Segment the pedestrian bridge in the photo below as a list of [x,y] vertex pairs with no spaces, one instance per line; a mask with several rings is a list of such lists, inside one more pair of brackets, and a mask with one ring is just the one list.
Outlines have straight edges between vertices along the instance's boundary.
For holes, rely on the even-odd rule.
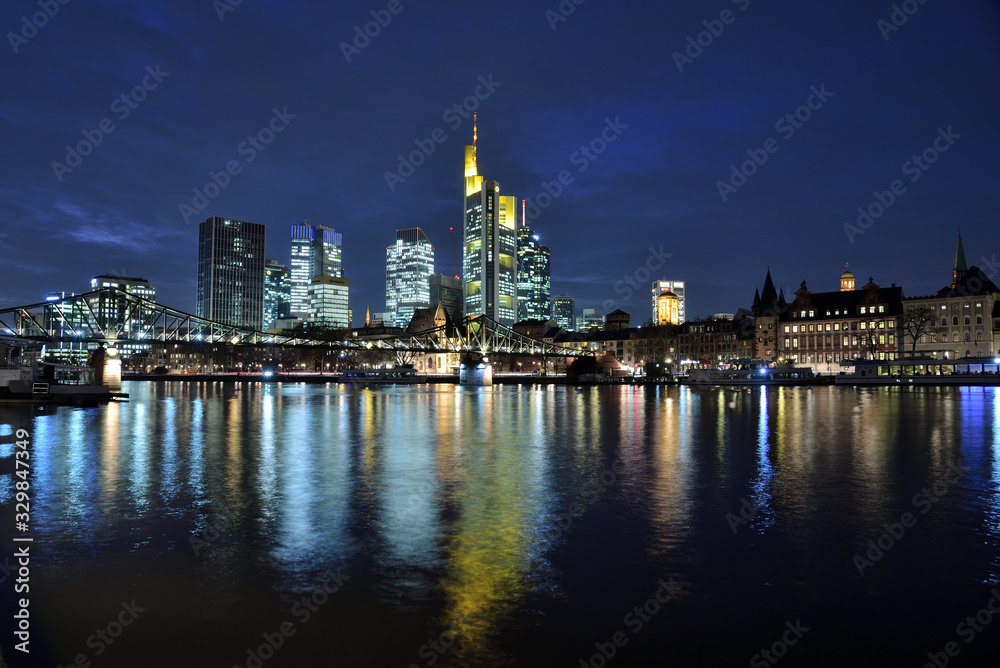
[[368,337],[357,336],[345,329],[334,335],[277,334],[219,323],[132,295],[119,289],[109,287],[83,294],[22,306],[0,309],[0,337],[50,344],[63,343],[98,343],[119,345],[126,343],[174,343],[269,347],[305,347],[326,348],[339,351],[378,350],[420,353],[498,353],[546,357],[554,356],[575,357],[593,354],[591,352],[545,342],[521,334],[483,315],[470,316],[455,324],[396,336]]

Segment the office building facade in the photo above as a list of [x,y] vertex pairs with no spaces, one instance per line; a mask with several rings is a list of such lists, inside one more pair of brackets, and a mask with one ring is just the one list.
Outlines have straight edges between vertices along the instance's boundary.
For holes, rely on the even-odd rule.
[[552,318],[556,321],[559,326],[568,331],[576,331],[575,299],[570,296],[560,295],[552,299]]
[[550,248],[540,243],[538,234],[526,227],[520,227],[517,236],[517,298],[518,320],[546,320],[552,317],[551,306],[551,284],[550,263],[551,253]]
[[517,242],[516,235],[519,217],[524,217],[515,197],[501,195],[498,182],[484,179],[478,172],[475,123],[473,144],[465,146],[465,181],[463,247],[464,312],[466,316],[483,314],[505,325],[513,325],[517,318]]
[[434,271],[434,249],[423,231],[419,227],[403,230],[397,230],[395,244],[386,248],[386,310],[391,321],[384,324],[400,327],[407,327],[416,308],[427,308],[430,304],[430,278]]
[[329,227],[303,223],[291,225],[291,257],[290,266],[291,288],[291,312],[294,317],[305,318],[308,314],[308,293],[311,279],[316,276],[343,277],[342,252],[343,241],[342,234]]
[[291,273],[289,268],[275,260],[266,260],[265,267],[264,312],[264,330],[275,326],[275,322],[279,320],[286,320],[291,318]]
[[431,307],[436,307],[439,303],[455,321],[460,320],[463,316],[463,301],[462,282],[460,278],[441,274],[432,274],[429,279],[429,298]]
[[349,328],[351,324],[351,313],[349,303],[349,278],[320,275],[311,279],[308,292],[307,320],[309,324],[327,328]]
[[263,325],[265,225],[215,216],[203,221],[199,227],[198,281],[197,288],[197,315],[216,322],[241,327],[260,329]]

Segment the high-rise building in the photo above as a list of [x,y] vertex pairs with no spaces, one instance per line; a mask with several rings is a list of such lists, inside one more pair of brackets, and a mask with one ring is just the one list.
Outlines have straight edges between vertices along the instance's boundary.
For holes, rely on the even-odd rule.
[[674,293],[679,299],[678,311],[679,323],[683,323],[686,319],[685,308],[685,285],[683,281],[656,280],[652,284],[652,319],[655,324],[658,320],[658,312],[657,299],[659,295],[666,291]]
[[572,297],[564,295],[560,295],[552,298],[552,316],[559,326],[568,331],[576,331],[575,301]]
[[386,312],[391,314],[390,321],[384,324],[405,328],[409,323],[416,308],[427,308],[430,304],[430,278],[434,271],[434,248],[420,227],[397,231],[395,244],[386,248]]
[[463,249],[464,312],[466,316],[482,314],[508,326],[514,324],[517,317],[516,233],[520,211],[515,197],[500,195],[500,185],[495,180],[486,180],[478,173],[476,149],[476,124],[474,120],[473,144],[465,146],[465,181]]
[[[595,308],[586,308],[582,310],[582,315],[577,318],[577,331],[584,332],[593,332],[605,329],[605,317],[597,313]],[[621,313],[620,308],[612,313]]]
[[263,323],[265,225],[216,216],[209,218],[199,225],[198,283],[197,288],[197,315],[213,321],[234,326],[260,329]]
[[463,305],[462,282],[460,278],[441,274],[434,274],[429,277],[430,297],[430,307],[436,307],[439,303],[454,320],[460,320],[463,313]]
[[349,278],[319,275],[311,279],[308,292],[308,314],[307,319],[310,324],[333,328],[349,328],[351,324],[351,316],[349,304]]
[[[153,338],[156,315],[153,310],[136,306],[120,296],[107,292],[102,292],[96,297],[88,300],[91,311],[96,315],[97,323],[103,328],[118,332],[121,337],[142,338]],[[146,279],[135,277],[101,275],[91,279],[91,292],[113,287],[122,292],[150,302],[155,302],[156,292],[152,284]],[[130,344],[118,346],[122,357],[128,357],[150,349],[150,344]]]
[[282,320],[291,318],[291,276],[289,268],[275,260],[268,259],[265,265],[264,314],[264,330],[272,327],[276,320]]
[[517,298],[518,320],[548,320],[551,316],[551,306],[550,249],[539,242],[539,237],[534,231],[526,227],[521,227],[518,231]]
[[308,291],[312,277],[320,275],[338,277],[343,277],[342,256],[342,234],[326,226],[302,223],[291,226],[291,260],[290,264],[291,286],[291,312],[294,317],[305,318],[308,313]]

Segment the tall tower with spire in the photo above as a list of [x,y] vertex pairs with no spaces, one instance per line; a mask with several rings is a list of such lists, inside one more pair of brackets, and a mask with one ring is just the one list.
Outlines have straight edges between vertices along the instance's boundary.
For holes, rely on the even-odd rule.
[[960,228],[957,235],[956,249],[953,272],[953,279],[950,288],[954,289],[959,281],[964,277],[968,270],[965,257]]
[[505,325],[513,325],[517,318],[517,236],[519,209],[516,197],[500,195],[500,187],[497,181],[484,179],[479,173],[477,161],[477,119],[474,114],[473,143],[465,147],[465,182],[463,240],[463,278],[464,312],[466,316],[483,314]]

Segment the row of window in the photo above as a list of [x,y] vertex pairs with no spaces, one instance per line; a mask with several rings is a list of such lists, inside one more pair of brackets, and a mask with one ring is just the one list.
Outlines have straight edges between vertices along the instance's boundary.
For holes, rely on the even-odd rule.
[[[846,335],[838,336],[820,336],[784,337],[784,345],[785,349],[802,347],[814,347],[839,346],[846,347],[851,346],[856,347],[860,345],[866,345],[866,342],[857,335]],[[887,334],[882,333],[878,334],[878,345],[895,345],[895,335],[892,333]]]
[[[860,313],[864,315],[880,313],[885,313],[885,305],[864,306],[860,307]],[[815,317],[816,310],[792,311],[792,317],[795,318]],[[845,309],[826,309],[825,313],[826,317],[844,315],[850,315],[849,310]]]

